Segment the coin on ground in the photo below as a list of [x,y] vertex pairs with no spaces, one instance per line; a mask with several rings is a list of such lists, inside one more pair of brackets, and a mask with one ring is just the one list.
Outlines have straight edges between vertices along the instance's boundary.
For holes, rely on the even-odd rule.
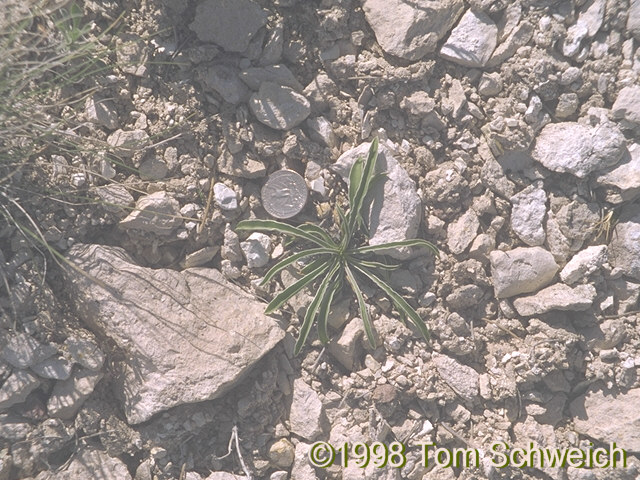
[[300,213],[306,204],[308,193],[306,182],[298,173],[286,169],[282,169],[271,174],[261,191],[263,207],[271,216],[281,219],[288,219]]

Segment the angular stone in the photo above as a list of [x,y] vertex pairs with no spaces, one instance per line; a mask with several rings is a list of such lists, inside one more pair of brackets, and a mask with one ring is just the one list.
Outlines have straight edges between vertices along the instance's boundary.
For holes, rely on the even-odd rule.
[[269,261],[271,249],[271,238],[263,233],[255,232],[248,237],[246,241],[241,242],[240,246],[245,257],[249,268],[260,268],[266,265]]
[[310,104],[306,98],[289,87],[283,86],[270,82],[262,83],[258,92],[252,95],[249,102],[249,106],[252,112],[260,122],[272,128],[279,130],[289,130],[298,125],[308,117],[311,111]]
[[152,181],[159,180],[165,178],[169,170],[165,162],[159,158],[155,156],[153,156],[142,163],[139,168],[139,174],[141,179],[147,181],[151,180]]
[[47,405],[47,409],[50,416],[60,418],[66,420],[72,419],[103,376],[102,373],[84,369],[75,371],[73,375],[66,380],[57,382],[54,387]]
[[439,54],[444,58],[464,66],[472,68],[481,68],[485,66],[496,48],[498,31],[497,27],[490,17],[483,12],[469,9],[464,15],[456,27],[452,30],[451,34],[446,42],[442,47]]
[[235,154],[231,154],[228,149],[224,149],[217,161],[219,171],[224,174],[249,179],[264,177],[266,173],[266,168],[263,162],[258,159],[254,158],[250,152],[243,152]]
[[539,132],[532,154],[533,158],[552,171],[563,173],[570,173],[579,178],[584,178],[592,172],[614,165],[621,159],[626,147],[625,139],[618,127],[609,122],[593,127],[574,122],[548,124]]
[[268,452],[269,458],[274,465],[281,468],[289,468],[293,464],[295,457],[295,448],[291,442],[285,438],[282,438],[271,445]]
[[638,280],[640,280],[640,212],[636,206],[630,205],[627,209],[623,211],[615,227],[609,247],[609,258],[612,266],[620,268],[626,275]]
[[479,374],[471,367],[461,364],[456,360],[445,355],[438,354],[434,356],[433,360],[436,366],[439,375],[454,391],[464,399],[471,402],[479,396]]
[[531,316],[544,314],[554,310],[571,311],[582,311],[590,308],[596,296],[596,291],[592,284],[580,285],[573,288],[563,284],[556,284],[545,288],[533,295],[525,297],[521,297],[514,300],[514,306],[519,314],[523,316]]
[[523,293],[527,293],[535,291],[551,282],[559,268],[550,252],[540,247],[520,247],[506,252],[497,250],[490,253],[490,258],[492,269],[492,279],[495,290],[496,298],[506,298]]
[[219,246],[208,246],[186,255],[184,262],[183,267],[186,268],[198,267],[204,265],[212,260],[219,251]]
[[591,388],[587,393],[576,398],[570,405],[570,411],[573,418],[575,430],[582,434],[597,440],[607,445],[612,442],[616,442],[617,446],[631,452],[640,452],[640,408],[640,388],[631,389],[625,393],[608,392],[598,389],[597,385]]
[[323,434],[327,421],[322,403],[318,395],[310,386],[306,384],[302,378],[298,378],[294,381],[293,390],[293,398],[290,411],[289,419],[291,432],[309,441],[314,441]]
[[180,272],[166,269],[150,269],[137,266],[121,248],[78,244],[69,250],[68,259],[88,274],[88,278],[71,269],[67,272],[68,288],[82,319],[92,328],[109,337],[129,354],[120,364],[121,372],[116,383],[127,420],[132,424],[147,421],[155,414],[181,404],[202,401],[218,397],[233,387],[246,372],[284,336],[283,330],[271,319],[263,314],[264,306],[250,298],[239,289],[227,282],[217,270],[202,268],[187,269]]
[[65,341],[64,345],[72,360],[76,363],[88,369],[96,371],[101,369],[105,359],[104,354],[93,340],[74,335],[70,335]]
[[[392,151],[384,144],[379,144],[376,172],[385,172],[386,176],[374,185],[371,190],[372,201],[370,209],[365,220],[368,224],[370,236],[369,244],[374,245],[414,238],[417,234],[421,216],[421,201],[414,182],[393,156]],[[370,143],[365,143],[342,154],[331,168],[336,172],[348,183],[350,170],[354,162],[360,157],[366,158],[368,154]],[[403,257],[400,252],[391,252],[388,254]]]
[[342,332],[339,337],[331,341],[327,347],[329,352],[348,370],[353,371],[355,366],[362,351],[361,344],[364,333],[362,320],[358,318],[353,318],[347,325]]
[[16,368],[24,368],[29,367],[46,359],[54,355],[57,351],[56,347],[49,344],[45,345],[40,343],[36,339],[25,333],[20,333],[11,336],[4,342],[4,346],[0,352],[0,357]]
[[141,150],[148,144],[149,137],[145,130],[139,130],[125,131],[120,128],[107,137],[107,144],[114,148],[118,154],[129,157]]
[[31,367],[32,371],[42,378],[61,380],[66,380],[70,376],[72,368],[72,364],[64,358],[56,357],[51,357]]
[[118,118],[115,106],[111,100],[101,100],[93,96],[87,98],[85,105],[85,113],[89,121],[95,124],[101,125],[109,129],[114,129],[118,128]]
[[626,27],[630,34],[634,36],[636,39],[640,40],[640,0],[630,0],[629,10],[627,11],[628,15],[627,20]]
[[465,4],[460,0],[418,0],[414,2],[408,2],[401,0],[365,0],[363,4],[366,19],[373,30],[377,40],[384,51],[392,55],[410,60],[417,60],[436,49],[437,43],[453,26],[462,13]]
[[505,40],[501,42],[499,46],[494,51],[490,58],[486,63],[485,67],[489,68],[498,66],[506,60],[513,57],[516,52],[519,48],[528,44],[532,37],[535,30],[532,24],[528,21],[524,21],[517,25],[517,26]]
[[99,198],[101,206],[107,211],[115,213],[119,213],[123,211],[128,207],[134,203],[134,199],[127,189],[127,188],[120,184],[115,183],[112,184],[96,187],[92,190]]
[[289,87],[302,93],[303,87],[289,68],[284,65],[271,65],[263,67],[252,67],[242,71],[238,77],[250,88],[255,91],[259,90],[261,84],[265,82],[270,82]]
[[607,201],[618,204],[623,202],[635,200],[640,194],[640,144],[635,143],[628,147],[628,156],[626,153],[619,165],[597,177],[595,182],[606,187],[614,187],[613,192],[607,192]]
[[206,0],[197,6],[195,18],[190,27],[202,42],[213,42],[229,52],[244,52],[248,47],[251,40],[260,28],[266,24],[267,14],[259,5],[250,0]]
[[91,447],[87,447],[75,453],[72,457],[71,461],[66,468],[59,470],[54,473],[44,472],[36,478],[39,480],[76,480],[81,479],[104,480],[131,480],[132,478],[127,467],[122,461],[117,458],[111,457],[104,452]]
[[602,267],[607,260],[607,248],[604,244],[587,247],[587,248],[577,253],[565,266],[560,273],[560,277],[562,281],[568,284],[572,284],[584,279]]
[[454,255],[458,255],[464,252],[474,239],[480,226],[480,223],[478,217],[472,209],[468,209],[467,211],[447,227],[447,241],[449,249]]
[[213,65],[207,69],[202,78],[203,86],[207,89],[214,90],[221,96],[223,100],[232,104],[237,104],[246,101],[251,93],[239,77],[239,70],[227,65]]
[[530,246],[539,246],[543,244],[546,237],[543,226],[546,212],[546,205],[547,197],[541,183],[536,185],[531,185],[511,197],[512,208],[511,219],[511,225],[513,230],[523,242]]
[[614,118],[619,119],[623,125],[633,128],[640,127],[640,85],[631,85],[621,89],[612,107],[612,111]]
[[124,219],[120,222],[120,226],[125,229],[135,229],[159,235],[168,235],[182,223],[179,204],[171,195],[164,191],[160,191],[139,198],[133,211]]
[[0,388],[0,410],[4,409],[16,404],[24,402],[28,395],[40,385],[40,380],[33,374],[25,370],[17,370],[12,373],[4,382]]
[[236,194],[233,190],[222,183],[215,183],[214,186],[214,197],[217,205],[223,210],[230,211],[235,211],[238,207],[238,203]]

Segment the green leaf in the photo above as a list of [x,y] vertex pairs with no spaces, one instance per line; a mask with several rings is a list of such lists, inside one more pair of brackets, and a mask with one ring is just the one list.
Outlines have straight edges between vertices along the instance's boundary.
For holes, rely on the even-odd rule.
[[271,220],[243,220],[237,224],[236,231],[261,231],[274,232],[289,235],[293,237],[305,239],[321,247],[331,248],[331,245],[322,240],[315,235],[297,227],[289,225],[285,223]]
[[418,329],[426,340],[428,341],[430,337],[429,331],[422,319],[414,309],[407,303],[405,299],[396,292],[386,283],[371,272],[356,265],[353,267],[368,278],[388,295],[398,310],[408,318]]
[[437,249],[432,243],[422,239],[409,239],[407,240],[393,242],[377,245],[371,245],[358,247],[348,252],[350,254],[357,254],[357,255],[387,250],[395,248],[406,247],[425,247],[431,250],[436,256],[440,255]]
[[327,232],[318,226],[310,223],[305,223],[297,227],[302,230],[306,231],[311,234],[317,235],[322,241],[324,241],[332,247],[337,249],[338,247],[334,240],[330,236]]
[[380,262],[373,261],[350,257],[349,262],[350,263],[357,265],[364,268],[369,268],[385,270],[389,271],[397,269],[401,265],[397,264],[388,264]]
[[364,167],[364,159],[360,156],[354,163],[351,168],[349,178],[349,204],[354,206],[354,197],[356,192],[359,188],[361,183]]
[[325,248],[316,248],[314,249],[308,249],[292,255],[280,261],[269,270],[261,281],[261,285],[265,285],[267,283],[278,273],[290,265],[299,260],[306,257],[323,254],[332,253],[332,250]]
[[344,268],[347,280],[350,285],[352,290],[356,296],[358,303],[366,334],[370,344],[374,349],[377,347],[374,333],[367,307],[364,297],[355,277],[347,264]]
[[[327,330],[327,326],[330,309],[335,293],[339,290],[341,283],[335,279],[326,293],[321,303],[318,313],[318,335],[321,342],[325,344],[329,341]],[[339,269],[336,274],[339,278]]]
[[307,309],[300,332],[299,336],[294,348],[294,355],[298,355],[307,339],[311,328],[323,300],[325,300],[327,289],[331,282],[334,275],[339,267],[339,263],[336,258],[331,265],[329,272],[322,281],[315,296]]
[[325,272],[330,268],[330,264],[324,263],[324,264],[304,276],[299,280],[282,291],[269,303],[265,311],[266,315],[272,313],[279,308],[291,298]]
[[352,195],[350,191],[349,197],[354,199],[350,205],[350,209],[347,215],[349,228],[349,232],[353,232],[357,222],[358,217],[361,213],[362,208],[365,196],[367,195],[374,174],[378,152],[378,140],[376,136],[372,142],[370,147],[368,156],[363,168],[362,177],[357,189]]

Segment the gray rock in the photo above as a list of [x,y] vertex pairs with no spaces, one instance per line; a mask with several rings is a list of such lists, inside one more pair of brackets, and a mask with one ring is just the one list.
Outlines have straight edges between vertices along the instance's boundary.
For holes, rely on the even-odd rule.
[[573,288],[563,284],[556,284],[545,288],[533,295],[525,297],[521,297],[514,300],[514,306],[518,313],[523,316],[527,316],[540,315],[554,310],[571,311],[582,311],[590,308],[596,296],[596,291],[592,284],[580,285]]
[[636,39],[640,40],[640,0],[630,0],[630,4],[629,6],[626,27],[630,34],[634,36]]
[[632,128],[640,127],[640,85],[632,85],[621,89],[612,107],[612,111],[614,118],[620,120],[622,125]]
[[[81,317],[90,327],[103,333],[129,354],[118,367],[122,369],[115,385],[129,424],[147,421],[155,414],[181,404],[202,401],[218,397],[234,386],[243,375],[285,335],[282,329],[271,319],[263,314],[264,306],[248,297],[240,290],[227,282],[216,269],[197,268],[180,271],[143,268],[135,265],[122,248],[77,244],[69,250],[68,259],[87,273],[88,277],[67,269],[68,290]],[[99,284],[90,278],[100,278]]]
[[65,341],[64,346],[72,361],[90,370],[98,371],[102,368],[105,358],[104,354],[97,344],[93,340],[76,335],[70,335]]
[[495,72],[490,73],[483,73],[480,79],[478,86],[478,93],[484,96],[494,96],[498,94],[503,89],[502,79],[499,73]]
[[221,257],[232,262],[238,262],[242,261],[243,256],[238,235],[234,232],[228,224],[226,224],[224,232],[224,241],[223,245],[221,249]]
[[71,462],[64,469],[55,471],[55,473],[47,472],[37,476],[37,480],[76,480],[81,479],[104,480],[131,480],[132,478],[125,464],[117,458],[111,457],[103,451],[87,447],[74,454],[71,458]]
[[66,380],[56,382],[47,405],[47,409],[50,416],[67,420],[72,419],[104,375],[102,373],[86,369],[82,369],[74,372],[72,376]]
[[156,156],[152,156],[152,157],[142,162],[139,168],[139,174],[141,179],[147,181],[151,180],[152,181],[159,180],[165,178],[169,170],[165,162]]
[[593,245],[577,253],[565,266],[560,273],[560,277],[562,281],[568,284],[572,284],[584,279],[602,267],[607,260],[607,247],[604,245]]
[[362,353],[361,343],[364,333],[362,320],[358,318],[353,318],[347,325],[338,337],[330,342],[327,348],[330,353],[348,370],[353,371],[361,353]]
[[19,333],[14,335],[10,335],[6,340],[0,353],[0,357],[16,368],[24,368],[29,367],[50,357],[57,353],[57,348],[51,344],[43,345],[31,336],[25,333]]
[[296,446],[295,451],[295,458],[293,466],[291,470],[291,479],[302,480],[316,480],[317,476],[314,468],[309,461],[309,453],[311,446],[303,442],[299,442]]
[[125,229],[134,229],[159,235],[168,235],[182,223],[179,204],[171,195],[164,191],[160,191],[139,198],[133,211],[124,219],[120,222],[120,226]]
[[517,25],[517,26],[505,40],[500,43],[486,63],[487,68],[498,66],[506,60],[513,57],[516,52],[519,48],[528,44],[532,37],[534,32],[534,28],[532,24],[527,21],[524,21]]
[[266,167],[262,161],[254,157],[252,153],[248,152],[241,152],[236,154],[232,154],[225,148],[217,160],[218,169],[222,173],[233,176],[249,179],[264,177],[266,173]]
[[578,199],[560,208],[556,215],[556,219],[560,230],[567,239],[572,241],[571,250],[576,251],[580,249],[584,241],[588,239],[593,234],[596,224],[600,219],[599,208],[597,204],[593,203],[586,203]]
[[31,367],[32,371],[42,378],[61,380],[66,380],[71,374],[72,364],[64,358],[56,357],[51,357]]
[[[417,235],[421,213],[421,200],[417,193],[415,184],[404,169],[393,156],[392,151],[384,144],[379,145],[376,172],[386,172],[386,176],[371,189],[372,203],[366,220],[369,226],[370,239],[368,244],[373,245],[413,238]],[[331,168],[336,171],[347,183],[351,167],[358,157],[366,158],[371,143],[365,143],[344,153]],[[391,255],[402,256],[400,252],[390,252]]]
[[462,13],[465,4],[460,0],[451,0],[406,2],[402,0],[364,0],[363,7],[365,17],[375,34],[377,41],[385,52],[409,60],[418,60],[428,53],[435,51],[438,42],[453,26]]
[[636,206],[630,205],[627,209],[623,211],[615,228],[609,248],[610,253],[609,258],[612,266],[620,268],[624,274],[635,279],[640,280],[640,212]]
[[474,239],[480,226],[479,220],[476,214],[472,209],[468,209],[467,211],[447,227],[447,242],[449,249],[454,255],[458,255],[464,252]]
[[116,183],[97,187],[91,190],[99,197],[101,206],[107,211],[115,213],[119,213],[125,210],[134,203],[134,199],[127,189],[127,188],[120,184]]
[[0,410],[8,408],[16,404],[24,402],[28,395],[34,390],[40,386],[40,380],[33,374],[25,370],[16,370],[6,379],[0,388]]
[[576,93],[564,93],[559,96],[557,105],[555,113],[557,117],[563,119],[569,117],[574,114],[577,110],[579,106],[579,99]]
[[235,191],[230,188],[222,183],[214,183],[214,194],[215,202],[222,210],[231,211],[237,210],[238,204],[237,197]]
[[270,446],[268,454],[270,461],[276,466],[282,468],[288,468],[292,466],[295,458],[295,447],[290,441],[285,438],[281,438]]
[[579,178],[584,178],[592,172],[601,169],[614,165],[621,159],[626,146],[624,137],[617,126],[609,122],[593,127],[574,122],[547,124],[538,135],[532,154],[533,158],[552,171],[563,173],[570,173]]
[[580,51],[581,44],[582,40],[586,38],[588,34],[588,26],[583,22],[577,22],[568,28],[566,35],[562,44],[562,53],[567,57],[575,57]]
[[112,101],[99,99],[94,96],[87,97],[85,104],[85,113],[88,120],[92,123],[103,126],[109,129],[118,129],[118,114]]
[[447,304],[455,311],[463,310],[478,305],[484,293],[482,289],[476,285],[470,284],[472,285],[464,285],[454,290],[451,294],[447,295],[446,300]]
[[618,204],[623,202],[635,200],[640,194],[640,144],[634,143],[628,149],[629,155],[625,154],[620,164],[597,177],[595,182],[606,187],[614,187],[613,191],[607,192],[607,201]]
[[305,88],[303,93],[307,99],[308,97],[314,112],[321,112],[327,110],[331,104],[333,99],[339,94],[339,88],[331,78],[325,72],[320,72]]
[[183,265],[184,268],[190,268],[202,266],[206,264],[212,260],[215,256],[219,250],[219,246],[208,246],[186,255]]
[[640,389],[636,388],[623,393],[616,393],[599,390],[598,386],[594,386],[585,394],[575,399],[570,405],[570,410],[573,417],[575,431],[606,444],[614,442],[626,450],[636,452],[640,451],[640,408]]
[[12,443],[20,441],[26,438],[33,428],[23,416],[10,413],[2,413],[0,416],[0,437],[4,440]]
[[130,157],[147,146],[149,139],[149,137],[146,131],[138,129],[136,130],[126,131],[119,129],[107,137],[107,144],[114,148],[119,155]]
[[325,429],[327,420],[325,414],[323,405],[318,395],[310,386],[306,384],[302,378],[298,378],[294,381],[293,388],[293,398],[290,411],[289,419],[291,432],[309,441],[313,441],[319,438],[323,433]]
[[213,65],[207,69],[201,78],[204,88],[215,91],[221,96],[223,100],[232,104],[237,104],[246,101],[250,94],[249,90],[239,77],[239,70],[233,67],[225,65]]
[[260,85],[265,82],[271,82],[280,85],[290,87],[298,92],[302,92],[303,87],[289,68],[284,65],[272,65],[264,67],[252,67],[244,70],[239,74],[239,78],[250,88],[255,91],[259,90]]
[[195,18],[190,27],[202,42],[213,42],[229,52],[244,52],[248,47],[251,40],[260,28],[266,24],[267,14],[259,5],[250,0],[206,0],[197,6]]
[[272,128],[279,130],[290,130],[305,120],[309,115],[311,111],[310,104],[306,98],[289,87],[283,86],[270,82],[262,83],[258,92],[252,95],[249,104],[250,109],[260,122]]
[[497,250],[490,253],[490,259],[492,270],[492,280],[497,298],[506,298],[523,293],[533,292],[549,284],[552,280],[559,268],[550,252],[540,247],[519,247],[507,252]]
[[587,28],[587,37],[589,38],[594,37],[601,27],[604,19],[606,0],[590,0],[583,5],[578,18],[578,22],[582,22]]
[[439,54],[444,58],[461,65],[473,68],[481,68],[485,66],[496,48],[498,31],[497,27],[490,17],[483,12],[469,9],[464,15],[456,27],[452,30],[451,34],[446,42],[442,47]]
[[247,478],[246,476],[242,475],[243,476],[233,474],[228,472],[213,472],[208,476],[207,476],[205,480],[242,480]]
[[246,259],[248,268],[260,268],[266,265],[269,261],[272,246],[270,237],[262,233],[256,232],[250,235],[246,240],[240,243],[240,247]]
[[523,242],[530,246],[539,246],[544,243],[546,236],[543,228],[546,211],[546,204],[547,198],[546,193],[543,188],[542,181],[535,185],[531,185],[511,197],[512,208],[511,219],[511,226],[513,230]]
[[325,145],[330,148],[334,148],[338,146],[338,139],[333,130],[331,123],[323,116],[311,118],[307,118],[306,124],[309,130],[309,134],[311,139],[317,142]]
[[479,374],[472,368],[462,364],[450,357],[438,354],[434,356],[433,360],[436,366],[439,375],[454,391],[464,399],[471,402],[479,396]]

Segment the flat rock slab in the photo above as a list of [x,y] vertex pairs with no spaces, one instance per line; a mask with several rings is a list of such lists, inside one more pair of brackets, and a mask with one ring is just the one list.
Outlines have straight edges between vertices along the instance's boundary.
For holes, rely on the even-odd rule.
[[440,55],[445,58],[455,63],[472,68],[481,68],[485,66],[495,50],[497,43],[498,28],[489,16],[482,12],[476,12],[470,9],[463,16],[459,23],[453,30],[449,38],[440,50]]
[[621,159],[626,148],[625,139],[619,128],[609,121],[593,127],[574,122],[547,124],[539,133],[531,156],[551,171],[562,173],[569,173],[579,178],[583,178],[593,172],[616,164]]
[[128,355],[119,365],[121,373],[116,383],[128,423],[135,424],[149,420],[154,414],[182,404],[202,401],[219,397],[235,385],[245,373],[283,338],[284,332],[276,322],[263,314],[264,306],[225,280],[221,273],[214,269],[192,268],[181,272],[165,269],[152,269],[136,266],[122,248],[79,244],[69,250],[68,259],[88,275],[83,275],[70,268],[67,274],[70,297],[75,300],[78,313],[92,329],[112,339]]
[[[372,202],[368,219],[370,237],[369,244],[374,245],[414,238],[417,234],[421,216],[421,201],[416,189],[415,183],[404,169],[393,156],[392,151],[383,144],[379,144],[376,172],[386,172],[386,177],[374,184],[371,190]],[[340,156],[332,168],[336,172],[347,182],[352,165],[360,157],[366,158],[368,154],[370,143],[364,143]]]
[[252,112],[260,122],[274,129],[281,130],[290,130],[305,120],[309,115],[311,111],[310,102],[301,94],[288,87],[269,82],[262,83],[258,92],[252,95],[249,102],[249,106]]
[[514,306],[519,314],[523,316],[527,316],[540,315],[554,310],[571,311],[582,311],[590,308],[596,296],[596,289],[591,285],[579,285],[573,288],[563,284],[555,284],[541,290],[534,295],[519,298],[514,301]]
[[570,405],[570,410],[574,420],[574,427],[576,431],[606,444],[616,442],[617,446],[628,451],[640,452],[640,408],[640,388],[632,389],[624,393],[613,393],[592,389],[585,394],[575,399]]
[[410,60],[418,60],[428,53],[435,51],[438,42],[452,28],[464,9],[464,3],[460,0],[418,0],[409,2],[405,0],[364,0],[363,7],[366,19],[373,30],[377,40],[384,51],[392,55]]
[[607,187],[613,187],[607,193],[607,201],[618,204],[627,201],[631,201],[640,195],[640,144],[634,144],[628,146],[628,154],[624,154],[620,164],[607,171],[603,172],[596,180],[598,184]]

